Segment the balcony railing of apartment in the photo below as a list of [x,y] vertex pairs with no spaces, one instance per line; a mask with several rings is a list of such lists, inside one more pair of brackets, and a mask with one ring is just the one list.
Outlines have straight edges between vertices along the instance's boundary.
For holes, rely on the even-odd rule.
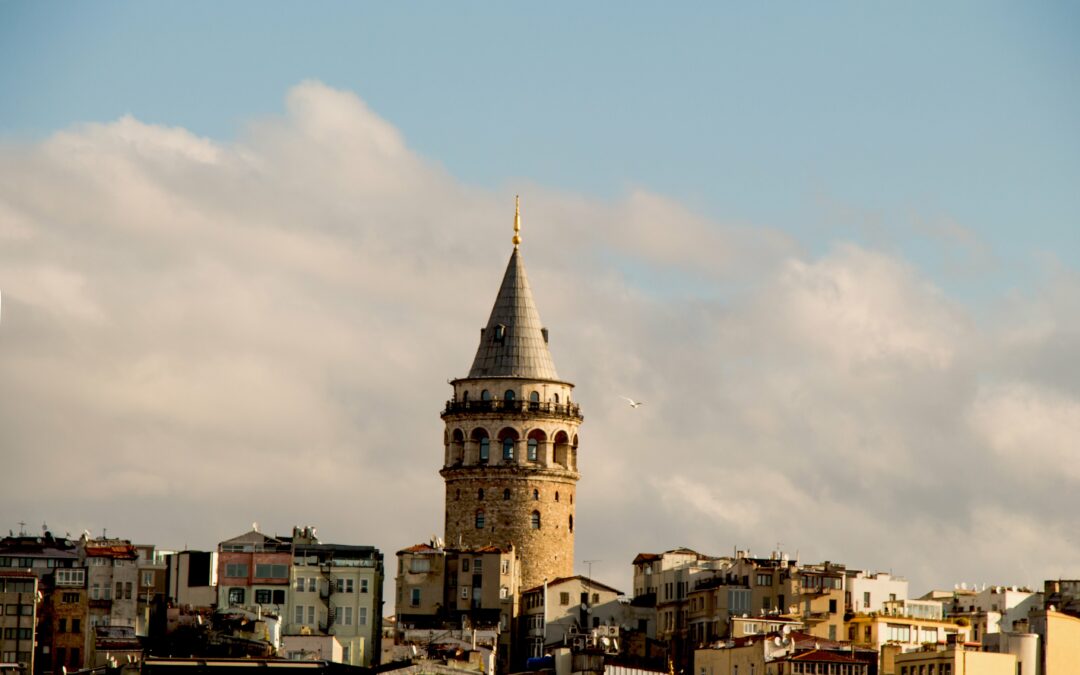
[[581,420],[580,405],[569,403],[537,402],[517,399],[511,400],[494,399],[490,400],[468,401],[448,400],[442,415],[475,412],[528,412]]

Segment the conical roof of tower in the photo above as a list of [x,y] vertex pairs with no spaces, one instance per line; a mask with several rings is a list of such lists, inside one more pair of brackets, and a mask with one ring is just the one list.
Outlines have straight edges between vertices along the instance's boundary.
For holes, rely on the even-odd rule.
[[519,250],[515,246],[504,275],[500,288],[469,373],[469,378],[500,377],[558,380],[558,376],[552,359],[539,315],[535,305]]

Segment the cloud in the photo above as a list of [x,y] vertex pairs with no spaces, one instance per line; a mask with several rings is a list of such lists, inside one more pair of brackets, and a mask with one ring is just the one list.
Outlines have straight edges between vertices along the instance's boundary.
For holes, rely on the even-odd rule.
[[[1068,501],[1080,481],[1069,455],[1079,439],[1080,373],[1074,366],[1078,284],[1066,271],[981,315],[943,292],[897,255],[838,240],[821,255],[808,255],[782,231],[738,222],[717,222],[642,187],[609,202],[512,179],[498,192],[467,185],[409,147],[401,134],[354,95],[308,81],[290,90],[284,117],[255,120],[228,144],[131,118],[62,130],[39,144],[7,145],[0,154],[0,284],[5,316],[0,328],[0,511],[14,520],[45,520],[58,531],[107,530],[166,547],[211,547],[257,520],[268,531],[315,523],[327,539],[374,544],[388,554],[442,531],[441,410],[449,378],[465,375],[510,251],[512,194],[523,194],[524,256],[560,373],[575,382],[584,408],[576,558],[599,560],[594,573],[626,588],[633,554],[688,544],[712,553],[782,544],[806,560],[826,558],[909,575],[915,592],[984,574],[994,583],[1026,583],[1062,573],[1062,543],[1039,535],[1043,527],[1064,537],[1079,524]],[[647,402],[633,411],[619,397],[622,393]]]

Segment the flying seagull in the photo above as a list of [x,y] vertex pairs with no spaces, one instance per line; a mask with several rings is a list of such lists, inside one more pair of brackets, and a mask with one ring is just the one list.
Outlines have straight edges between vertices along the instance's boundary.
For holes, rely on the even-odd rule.
[[620,397],[627,401],[631,408],[636,408],[640,406],[643,405],[643,402],[634,400],[630,398],[625,396]]

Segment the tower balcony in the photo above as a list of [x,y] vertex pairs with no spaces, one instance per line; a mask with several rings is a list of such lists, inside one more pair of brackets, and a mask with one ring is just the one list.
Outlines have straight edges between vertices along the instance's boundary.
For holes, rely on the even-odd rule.
[[579,405],[571,403],[557,403],[540,401],[492,399],[491,400],[461,401],[453,400],[447,401],[441,417],[457,414],[488,413],[534,414],[575,420],[579,422],[583,420]]

